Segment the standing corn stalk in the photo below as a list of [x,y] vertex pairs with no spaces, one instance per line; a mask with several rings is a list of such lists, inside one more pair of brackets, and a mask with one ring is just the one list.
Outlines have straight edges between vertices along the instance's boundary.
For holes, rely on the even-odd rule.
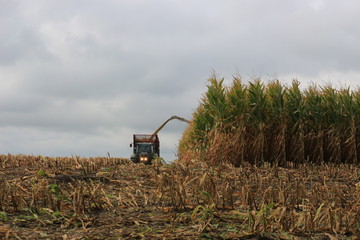
[[286,143],[287,117],[285,111],[285,90],[278,80],[272,82],[267,85],[266,93],[268,98],[269,117],[268,127],[269,125],[268,138],[268,152],[269,156],[267,157],[268,161],[277,164],[275,165],[285,166],[286,162]]
[[251,132],[250,135],[252,139],[250,140],[251,146],[251,154],[253,158],[252,163],[256,165],[262,165],[265,161],[266,137],[265,133],[267,125],[267,114],[266,110],[267,104],[265,92],[265,86],[261,83],[260,79],[256,79],[253,83],[249,82],[248,93],[248,103],[250,108],[249,117],[247,123]]
[[229,150],[231,153],[230,161],[236,166],[240,166],[244,161],[246,150],[246,125],[245,120],[248,116],[247,115],[247,98],[246,96],[247,92],[247,88],[242,83],[240,77],[234,77],[232,86],[228,89],[227,94],[227,104],[229,108],[228,112],[229,114],[228,118],[230,123],[230,127],[227,132],[229,136]]
[[341,163],[341,130],[343,127],[343,119],[341,113],[339,94],[335,89],[330,86],[325,86],[327,87],[322,88],[322,96],[324,108],[324,119],[326,128],[325,131],[325,142],[324,147],[327,161],[337,163]]
[[322,109],[323,105],[322,98],[316,86],[310,86],[305,92],[305,99],[306,113],[305,117],[307,134],[306,137],[306,153],[308,156],[310,161],[319,164],[324,161],[324,155],[323,142],[324,138],[323,119],[323,113]]
[[345,160],[345,163],[349,163],[353,164],[357,162],[357,152],[356,129],[356,124],[355,120],[356,116],[353,95],[349,89],[343,89],[340,93],[341,109],[343,116],[342,120],[341,118],[343,132],[345,135],[343,139],[343,147],[347,156],[344,156]]
[[300,84],[298,81],[294,80],[291,87],[287,89],[285,93],[286,103],[285,107],[288,118],[287,137],[286,143],[287,147],[287,161],[292,162],[296,164],[302,164],[305,159],[305,128],[304,119],[305,111],[303,99],[299,86]]

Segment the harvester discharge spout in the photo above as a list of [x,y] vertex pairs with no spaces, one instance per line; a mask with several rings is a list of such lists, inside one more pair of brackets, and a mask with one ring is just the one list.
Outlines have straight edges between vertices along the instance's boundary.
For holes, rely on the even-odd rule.
[[155,130],[153,134],[151,135],[152,139],[168,122],[175,119],[188,123],[190,123],[190,121],[184,118],[174,115],[172,116],[162,124],[159,128]]

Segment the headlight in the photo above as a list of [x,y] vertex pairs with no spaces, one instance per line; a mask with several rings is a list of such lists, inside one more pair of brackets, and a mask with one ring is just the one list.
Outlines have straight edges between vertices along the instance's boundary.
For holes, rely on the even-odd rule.
[[140,161],[145,162],[149,159],[146,157],[140,157]]

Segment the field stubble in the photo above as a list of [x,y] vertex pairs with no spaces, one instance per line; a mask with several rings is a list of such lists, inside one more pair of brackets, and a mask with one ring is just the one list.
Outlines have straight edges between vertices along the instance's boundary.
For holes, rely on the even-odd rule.
[[224,164],[216,167],[196,162],[165,164],[157,162],[151,166],[132,163],[126,159],[105,157],[101,158],[82,158],[78,157],[58,158],[18,155],[0,155],[0,239],[185,239],[204,238],[227,239],[250,239],[250,236],[266,239],[360,239],[360,168],[353,165],[301,165],[297,169],[265,166],[257,167],[245,164],[237,168]]

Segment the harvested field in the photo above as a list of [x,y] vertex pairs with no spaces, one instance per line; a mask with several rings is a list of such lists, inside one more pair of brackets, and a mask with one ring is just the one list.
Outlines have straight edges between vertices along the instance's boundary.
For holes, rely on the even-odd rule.
[[110,158],[82,158],[78,157],[62,158],[16,155],[0,155],[0,239],[202,239],[360,239],[360,168],[353,165],[300,165],[297,169],[266,166],[258,167],[246,165],[236,168],[230,165],[209,166],[205,163],[186,163],[162,164],[158,162],[152,165],[133,164],[128,159]]

